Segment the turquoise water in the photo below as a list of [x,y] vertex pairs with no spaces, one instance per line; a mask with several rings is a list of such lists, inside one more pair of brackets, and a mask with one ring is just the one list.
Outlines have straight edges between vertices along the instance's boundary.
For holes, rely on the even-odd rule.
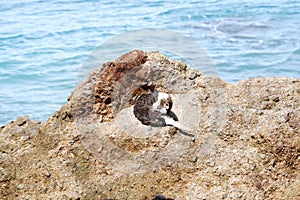
[[145,28],[169,29],[190,37],[198,43],[208,54],[216,65],[222,79],[233,83],[245,78],[279,76],[300,77],[300,1],[281,0],[249,1],[238,1],[234,0],[222,1],[211,0],[199,1],[144,1],[130,0],[125,3],[121,1],[111,1],[55,0],[51,1],[41,0],[12,0],[0,3],[0,124],[4,124],[20,115],[28,114],[33,118],[44,121],[63,105],[72,90],[76,85],[77,73],[91,52],[108,39],[118,34]]

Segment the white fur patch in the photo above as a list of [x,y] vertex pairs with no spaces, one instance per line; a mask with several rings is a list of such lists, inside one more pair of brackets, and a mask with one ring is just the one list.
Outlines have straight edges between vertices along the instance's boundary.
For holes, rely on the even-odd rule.
[[158,92],[158,101],[161,101],[163,99],[167,99],[171,96],[169,94],[162,92]]
[[177,121],[176,121],[171,118],[167,116],[163,116],[163,117],[165,120],[166,125],[171,125],[183,131],[188,132],[192,132],[192,129],[188,127],[186,127],[186,126],[182,124]]
[[[153,109],[154,109],[160,112],[160,113],[167,114],[167,109],[169,109],[169,106],[168,108],[162,107],[164,108],[159,108],[162,100],[166,100],[171,99],[170,95],[166,93],[162,92],[158,92],[158,94],[157,101],[152,105]],[[168,116],[163,116],[163,117],[165,121],[166,125],[170,125],[175,127],[185,132],[189,132],[188,133],[192,132],[192,129],[182,124],[177,121],[176,121],[172,118]]]
[[[170,98],[170,95],[166,93],[162,92],[158,92],[158,97],[157,101],[153,104],[153,108],[156,109],[158,109],[159,106],[161,101],[164,99],[168,100],[166,99]],[[165,108],[163,111],[162,109],[158,111],[162,112],[160,113],[166,113],[166,109],[167,109],[169,108]]]

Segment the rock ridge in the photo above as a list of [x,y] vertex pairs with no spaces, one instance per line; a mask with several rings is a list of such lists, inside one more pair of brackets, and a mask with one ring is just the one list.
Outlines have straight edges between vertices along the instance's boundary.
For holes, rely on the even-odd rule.
[[[45,122],[34,121],[27,116],[21,117],[0,128],[0,199],[300,199],[300,79],[283,77],[265,78],[257,78],[241,81],[236,84],[227,83],[218,78],[206,75],[189,67],[181,61],[171,60],[158,52],[146,52],[139,50],[134,50],[91,71],[88,77],[73,90],[66,104]],[[186,134],[172,127],[153,127],[142,125],[134,116],[132,106],[139,95],[154,89],[169,93],[173,100],[174,106],[172,110],[177,115],[179,120],[193,129],[193,134]]]

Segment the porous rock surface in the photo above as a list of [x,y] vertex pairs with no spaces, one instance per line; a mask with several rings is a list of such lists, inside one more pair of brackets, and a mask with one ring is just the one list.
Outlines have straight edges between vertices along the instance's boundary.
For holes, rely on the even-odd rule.
[[[156,52],[133,51],[92,71],[86,80],[77,86],[68,99],[68,103],[43,123],[24,117],[19,117],[14,121],[0,128],[0,199],[156,199],[300,199],[300,79],[290,78],[259,78],[241,81],[234,85],[225,82],[220,79],[202,74],[196,70],[190,69],[182,61],[173,61]],[[149,92],[150,88],[170,93],[173,99],[173,110],[180,122],[193,129],[193,133],[185,133],[172,127],[152,127],[143,125],[135,118],[132,107],[138,94]]]

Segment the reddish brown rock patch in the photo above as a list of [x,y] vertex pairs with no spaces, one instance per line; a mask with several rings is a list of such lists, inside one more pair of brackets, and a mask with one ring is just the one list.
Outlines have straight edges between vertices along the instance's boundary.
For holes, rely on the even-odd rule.
[[113,62],[110,62],[103,64],[103,70],[100,74],[101,80],[94,89],[95,111],[96,113],[102,115],[102,121],[108,121],[113,117],[114,113],[112,104],[112,95],[114,88],[115,83],[119,80],[129,71],[135,68],[140,66],[146,62],[147,58],[146,54],[142,51],[138,50],[134,50],[121,56]]

